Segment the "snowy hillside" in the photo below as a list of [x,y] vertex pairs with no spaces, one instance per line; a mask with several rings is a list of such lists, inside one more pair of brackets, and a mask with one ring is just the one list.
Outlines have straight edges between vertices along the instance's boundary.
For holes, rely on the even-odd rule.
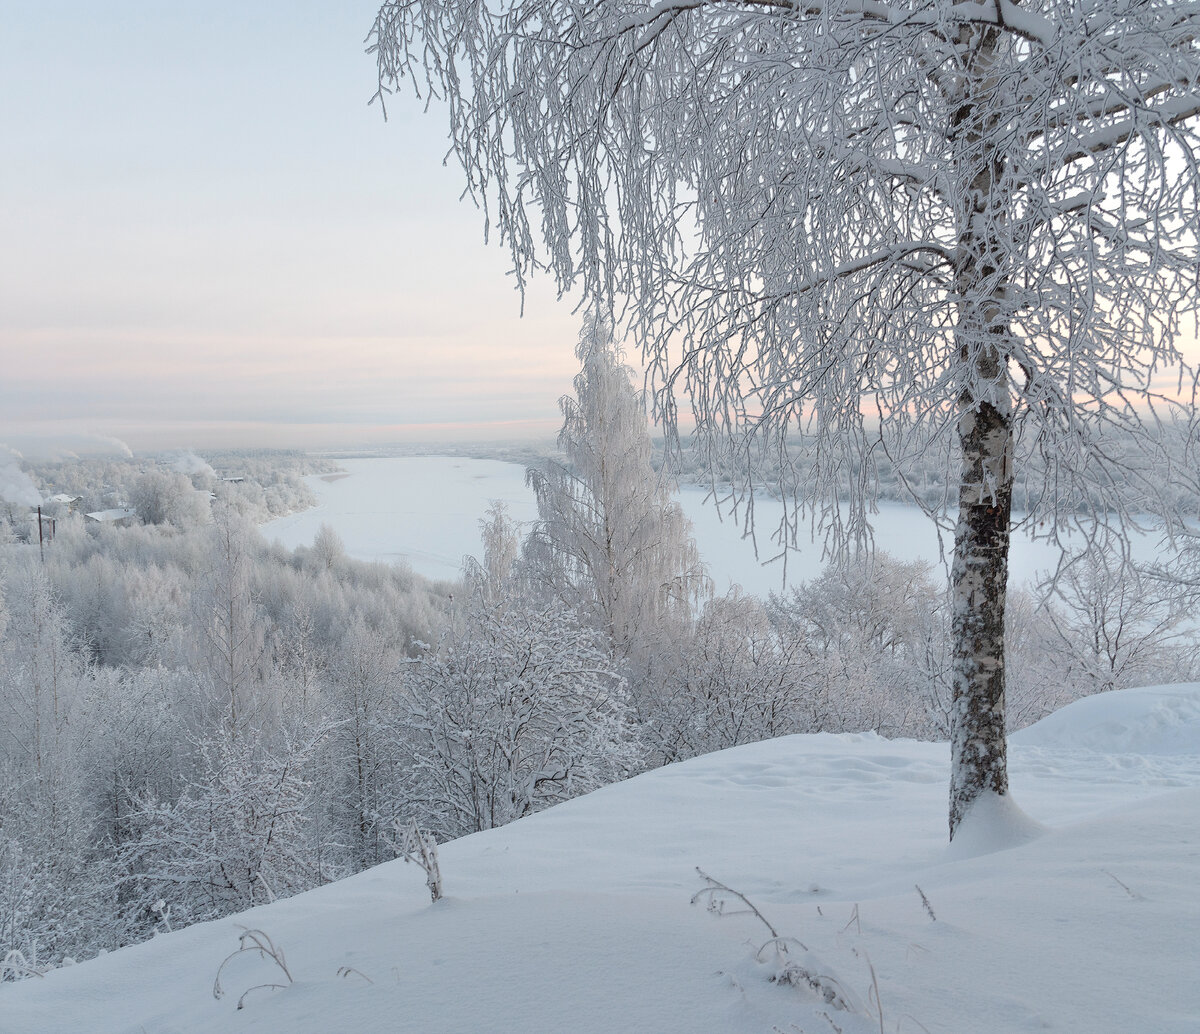
[[[95,1031],[164,1032],[681,1032],[976,1034],[1054,1030],[1103,1034],[1193,1032],[1200,1028],[1200,983],[1196,979],[1200,914],[1200,685],[1119,692],[1082,700],[1012,739],[1013,797],[1046,830],[1010,849],[978,854],[994,830],[969,828],[950,851],[945,846],[947,747],[864,735],[795,736],[726,751],[660,770],[440,849],[447,899],[431,906],[418,868],[394,862],[313,892],[0,989],[0,1030],[7,1034]],[[745,894],[790,944],[788,959],[837,991],[851,1010],[837,1010],[807,988],[770,982],[782,965],[771,947],[754,957],[771,935],[751,914],[717,916],[688,900],[704,886],[696,867]],[[239,925],[264,930],[283,951],[294,984],[237,998],[254,984],[289,983],[275,964],[244,954],[223,967],[223,998],[213,998],[213,976],[238,943]]]

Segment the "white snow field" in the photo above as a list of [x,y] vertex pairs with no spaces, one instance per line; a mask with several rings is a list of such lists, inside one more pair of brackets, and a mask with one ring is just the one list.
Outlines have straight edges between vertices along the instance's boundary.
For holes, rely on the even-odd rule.
[[[324,522],[339,534],[349,555],[359,560],[407,563],[414,572],[433,579],[458,579],[464,555],[479,555],[482,549],[478,525],[492,499],[504,501],[514,521],[531,522],[537,515],[532,493],[524,484],[524,466],[508,462],[457,457],[424,456],[339,459],[347,475],[333,480],[315,474],[305,479],[319,498],[318,506],[263,524],[263,534],[291,549],[310,544]],[[778,552],[770,537],[782,515],[782,503],[764,496],[756,500],[759,554],[727,511],[723,519],[701,488],[683,487],[677,497],[693,525],[695,541],[719,593],[735,584],[761,597],[782,587],[782,565],[762,563]],[[883,500],[873,520],[876,547],[904,561],[940,561],[936,526],[917,507]],[[1013,584],[1034,582],[1053,569],[1060,552],[1020,531],[1013,538],[1011,578]],[[822,543],[804,540],[788,560],[788,584],[816,578],[824,566]],[[1153,537],[1133,535],[1136,554],[1148,558],[1156,552]],[[953,545],[948,538],[944,543],[947,557]]]
[[[505,827],[446,844],[440,851],[447,898],[431,906],[419,868],[397,861],[294,898],[172,934],[0,990],[0,1029],[6,1034],[224,1032],[437,1032],[781,1034],[989,1034],[1055,1031],[1073,1034],[1196,1034],[1200,1018],[1200,684],[1122,691],[1080,701],[1012,738],[1012,789],[1029,820],[1004,812],[971,823],[948,851],[945,841],[947,746],[860,735],[794,736],[729,750],[636,777]],[[809,988],[771,982],[780,967],[771,948],[754,958],[770,934],[752,915],[715,915],[688,901],[702,885],[695,866],[744,893],[791,944],[790,959],[836,985],[853,1011],[834,1009]],[[279,990],[244,991],[258,984],[288,982],[273,963],[244,954],[224,966],[222,999],[213,998],[213,979],[243,927],[263,929],[283,950],[294,983]]]

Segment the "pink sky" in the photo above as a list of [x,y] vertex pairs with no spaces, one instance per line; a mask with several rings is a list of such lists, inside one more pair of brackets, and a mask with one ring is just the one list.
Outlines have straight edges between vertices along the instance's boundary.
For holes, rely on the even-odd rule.
[[570,389],[579,320],[546,283],[528,294],[524,319],[500,248],[484,246],[482,216],[460,196],[462,174],[444,166],[445,121],[406,97],[389,106],[389,123],[367,102],[374,89],[374,65],[361,46],[375,13],[375,1],[238,4],[223,0],[11,6],[0,41],[0,127],[9,157],[0,173],[0,437],[57,428],[118,435],[137,447],[216,444],[275,444],[553,435],[559,425],[557,398]]

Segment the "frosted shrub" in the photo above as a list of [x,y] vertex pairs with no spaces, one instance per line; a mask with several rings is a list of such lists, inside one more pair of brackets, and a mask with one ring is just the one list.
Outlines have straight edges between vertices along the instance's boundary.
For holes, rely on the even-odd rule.
[[736,591],[708,602],[691,635],[682,638],[670,656],[673,663],[666,666],[661,691],[646,703],[643,734],[654,759],[668,762],[780,735],[817,730],[824,708],[810,658],[791,641],[774,634],[761,602]]
[[487,604],[481,601],[472,605],[459,625],[409,669],[398,703],[407,732],[410,763],[407,793],[424,826],[446,839],[497,826],[620,778],[633,762],[624,685],[605,652],[597,647],[594,633],[582,628],[557,606]]
[[137,911],[151,928],[158,920],[151,902],[171,900],[174,920],[178,925],[228,915],[277,896],[286,896],[308,888],[317,882],[308,857],[305,833],[308,784],[303,775],[305,760],[315,744],[284,743],[272,750],[246,736],[199,742],[200,779],[175,800],[167,802],[148,792],[134,800],[135,810],[129,818],[121,858],[127,873],[124,883]]

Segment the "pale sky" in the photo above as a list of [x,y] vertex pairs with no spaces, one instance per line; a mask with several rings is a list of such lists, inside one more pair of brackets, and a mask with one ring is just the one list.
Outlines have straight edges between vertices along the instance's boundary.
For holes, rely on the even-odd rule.
[[482,215],[460,196],[464,177],[455,163],[444,167],[446,119],[407,96],[391,100],[388,123],[368,101],[375,88],[374,62],[363,50],[377,0],[118,0],[35,3],[0,0],[0,139],[0,438],[45,431],[116,435],[137,448],[226,444],[334,444],[407,439],[501,439],[553,435],[559,424],[557,398],[570,390],[579,320],[546,282],[529,292],[524,319],[502,249],[484,245]]
[[348,445],[390,441],[551,437],[560,425],[557,398],[570,390],[579,319],[543,280],[526,297],[524,319],[502,248],[484,245],[482,215],[460,196],[464,176],[455,162],[442,166],[448,146],[445,116],[406,96],[392,98],[388,123],[368,101],[375,89],[375,64],[363,49],[379,0],[0,0],[0,379],[0,446],[37,435],[119,437],[137,448],[244,444]]

